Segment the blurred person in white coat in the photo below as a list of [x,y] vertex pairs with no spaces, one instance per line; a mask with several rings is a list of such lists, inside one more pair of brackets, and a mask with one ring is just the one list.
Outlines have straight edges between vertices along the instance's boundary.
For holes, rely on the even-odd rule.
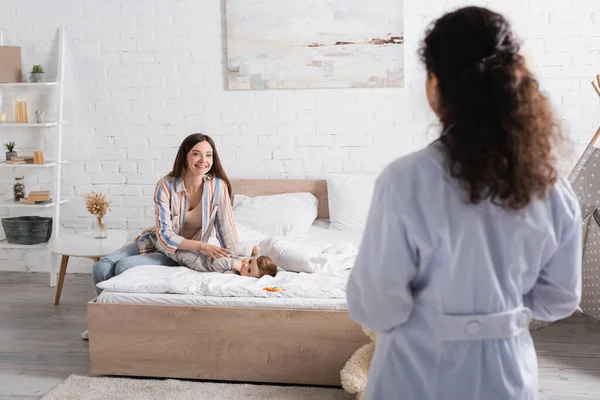
[[369,375],[365,398],[381,400],[521,400],[538,398],[538,374],[536,353],[528,327],[532,318],[543,321],[555,321],[571,315],[577,308],[581,297],[582,228],[580,206],[568,182],[557,176],[555,153],[563,138],[548,100],[538,89],[538,83],[519,51],[521,47],[505,17],[484,8],[465,7],[440,17],[428,30],[419,53],[427,70],[427,97],[442,126],[440,138],[426,148],[392,162],[378,178],[360,250],[346,289],[350,317],[379,336]]

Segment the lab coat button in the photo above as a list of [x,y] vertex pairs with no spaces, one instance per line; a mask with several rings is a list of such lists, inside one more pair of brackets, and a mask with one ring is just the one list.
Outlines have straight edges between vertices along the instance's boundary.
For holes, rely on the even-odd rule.
[[476,321],[472,321],[467,325],[466,329],[469,334],[474,335],[480,332],[480,323]]

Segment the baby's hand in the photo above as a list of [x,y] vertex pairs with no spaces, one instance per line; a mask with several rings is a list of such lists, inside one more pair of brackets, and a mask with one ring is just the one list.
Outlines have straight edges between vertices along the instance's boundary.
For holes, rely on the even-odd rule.
[[260,251],[260,247],[259,245],[255,245],[252,249],[252,256],[253,256],[257,255]]
[[233,269],[238,272],[240,272],[243,265],[243,261],[241,260],[234,260],[233,265]]

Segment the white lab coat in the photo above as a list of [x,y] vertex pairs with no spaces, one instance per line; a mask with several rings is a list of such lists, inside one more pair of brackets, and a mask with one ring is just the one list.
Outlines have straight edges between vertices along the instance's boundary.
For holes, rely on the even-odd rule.
[[474,205],[465,202],[465,193],[445,169],[443,146],[437,141],[423,150],[397,160],[388,166],[378,178],[368,219],[358,256],[347,286],[348,309],[352,319],[380,335],[369,374],[366,398],[381,400],[510,400],[537,399],[538,385],[537,359],[528,326],[531,317],[545,321],[553,321],[567,317],[577,309],[581,295],[581,213],[579,204],[568,182],[559,180],[546,200],[535,199],[524,209],[518,212],[504,210],[487,201]]

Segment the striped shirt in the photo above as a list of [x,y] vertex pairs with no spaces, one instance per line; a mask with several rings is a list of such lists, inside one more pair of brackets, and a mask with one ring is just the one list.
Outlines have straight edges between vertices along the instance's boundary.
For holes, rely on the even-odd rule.
[[[158,251],[163,253],[172,259],[175,252],[184,239],[183,232],[187,207],[187,198],[183,177],[166,176],[157,182],[154,195],[156,226],[143,231],[136,239],[140,254]],[[204,185],[201,203],[202,211],[202,227],[193,235],[192,240],[207,242],[215,227],[216,235],[221,247],[228,249],[234,254],[241,254],[241,249],[233,215],[232,207],[227,186],[221,179],[211,176],[204,178]]]

